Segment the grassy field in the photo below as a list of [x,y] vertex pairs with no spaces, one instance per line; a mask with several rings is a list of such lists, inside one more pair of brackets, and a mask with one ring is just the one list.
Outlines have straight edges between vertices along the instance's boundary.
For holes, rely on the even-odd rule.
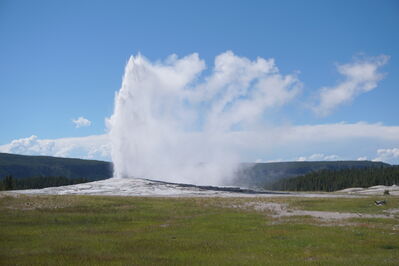
[[286,204],[291,208],[306,210],[383,214],[387,209],[399,208],[399,198],[388,197],[386,206],[378,207],[372,203],[376,198],[337,199],[291,198],[151,198],[127,197],[70,196],[0,196],[0,265],[185,265],[189,264],[196,265],[399,265],[399,213],[395,213],[393,218],[356,218],[329,222],[319,220],[309,216],[273,217],[271,212],[242,207],[249,202],[272,202]]

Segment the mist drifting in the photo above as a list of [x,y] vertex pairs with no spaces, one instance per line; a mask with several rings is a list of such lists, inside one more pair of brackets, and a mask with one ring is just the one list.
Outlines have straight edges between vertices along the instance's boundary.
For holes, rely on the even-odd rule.
[[263,112],[268,108],[283,104],[293,98],[297,93],[300,84],[293,75],[280,75],[273,59],[258,58],[252,61],[244,57],[239,57],[228,51],[216,57],[213,69],[209,75],[204,76],[205,62],[195,53],[182,58],[172,55],[162,62],[151,62],[140,54],[130,58],[126,66],[121,89],[116,93],[114,114],[107,120],[112,149],[112,156],[115,177],[135,177],[177,182],[221,185],[231,177],[240,160],[240,151],[238,147],[243,145],[240,133],[258,128]]

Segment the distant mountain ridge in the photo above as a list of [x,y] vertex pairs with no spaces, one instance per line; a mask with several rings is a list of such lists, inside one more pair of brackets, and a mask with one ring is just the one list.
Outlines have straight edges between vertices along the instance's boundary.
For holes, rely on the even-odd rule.
[[399,166],[382,167],[352,168],[349,169],[333,170],[324,169],[319,171],[308,173],[304,175],[278,180],[274,183],[270,185],[267,189],[289,191],[326,191],[328,192],[340,190],[348,188],[355,188],[360,187],[365,188],[379,185],[390,186],[399,184]]
[[56,157],[46,156],[16,155],[16,154],[0,153],[0,178],[10,175],[17,179],[24,178],[37,177],[60,176],[73,179],[84,178],[90,180],[100,180],[112,177],[113,173],[112,163],[103,161]]
[[392,165],[383,162],[363,161],[300,161],[296,162],[284,162],[262,163],[243,163],[239,169],[237,170],[235,175],[231,182],[231,185],[249,187],[267,187],[278,180],[300,176],[310,173],[325,170],[338,171],[336,170],[353,169],[389,167]]
[[[38,177],[63,177],[73,179],[100,180],[109,178],[113,176],[113,167],[111,162],[81,159],[65,158],[46,156],[16,155],[16,154],[0,153],[0,179],[10,174],[16,179]],[[278,180],[288,178],[305,175],[306,174],[323,170],[331,170],[333,171],[347,169],[374,168],[389,167],[390,165],[382,162],[362,161],[320,161],[312,162],[306,161],[304,162],[285,162],[263,163],[242,163],[234,176],[227,185],[246,187],[264,187]]]

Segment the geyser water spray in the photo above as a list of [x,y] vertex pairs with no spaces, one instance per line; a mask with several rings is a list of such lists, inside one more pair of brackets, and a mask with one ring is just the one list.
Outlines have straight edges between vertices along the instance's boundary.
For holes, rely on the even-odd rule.
[[248,130],[258,119],[266,107],[276,104],[276,100],[269,97],[271,92],[278,90],[290,95],[296,92],[287,88],[296,80],[278,75],[273,59],[267,60],[259,58],[255,61],[236,56],[230,51],[216,57],[213,73],[207,77],[202,77],[201,74],[205,68],[205,64],[196,53],[179,59],[174,55],[168,57],[165,61],[152,63],[140,54],[130,58],[126,66],[121,89],[116,93],[114,114],[107,120],[111,142],[115,177],[144,178],[175,182],[218,185],[222,184],[231,177],[240,159],[238,146],[243,144],[238,137],[240,132]]

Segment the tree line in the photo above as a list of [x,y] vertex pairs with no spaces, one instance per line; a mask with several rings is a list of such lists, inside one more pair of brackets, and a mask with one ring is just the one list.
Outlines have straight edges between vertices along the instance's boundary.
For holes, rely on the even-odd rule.
[[48,187],[54,187],[61,186],[70,185],[89,182],[94,181],[87,178],[69,178],[61,176],[43,176],[24,178],[14,178],[10,174],[0,179],[0,190],[11,190],[34,189],[38,189]]
[[291,178],[281,179],[265,188],[269,189],[276,190],[301,191],[325,191],[330,192],[352,187],[368,187],[378,185],[384,185],[391,186],[389,185],[399,184],[399,166],[391,166],[389,167],[376,167],[336,170],[330,170],[326,169]]

